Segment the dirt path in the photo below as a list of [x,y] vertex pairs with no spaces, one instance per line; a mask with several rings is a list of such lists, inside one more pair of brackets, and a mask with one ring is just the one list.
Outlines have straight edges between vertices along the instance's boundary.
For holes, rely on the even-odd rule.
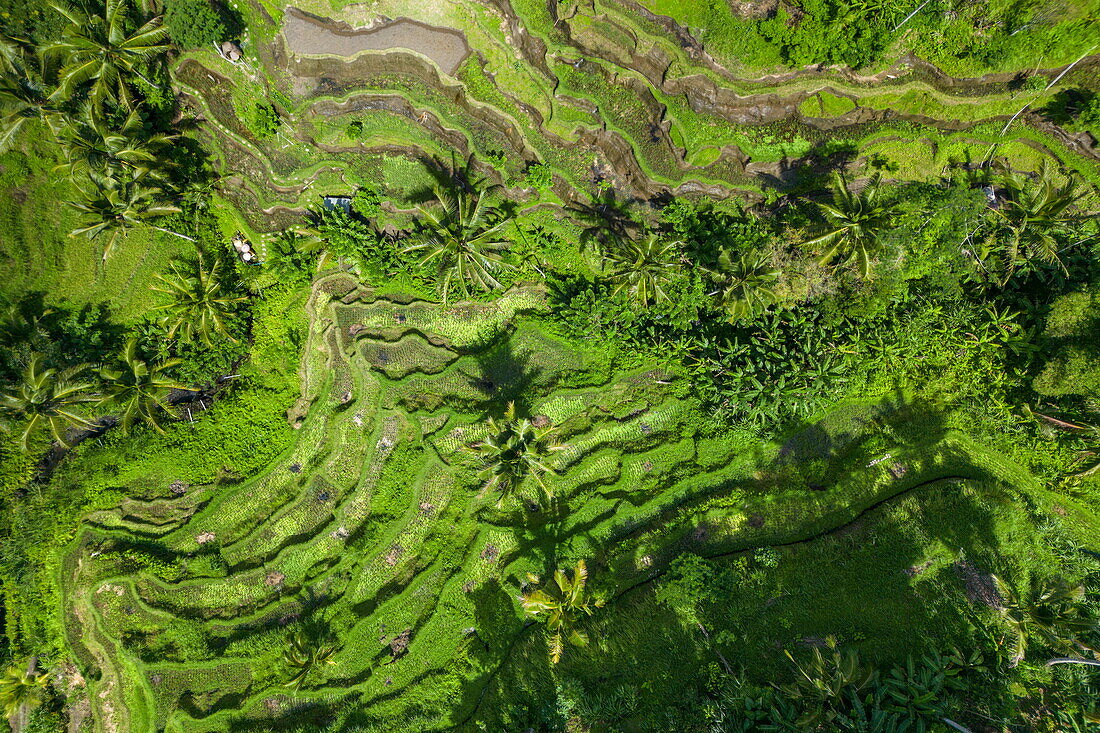
[[296,55],[328,55],[350,57],[365,50],[382,51],[397,49],[408,49],[424,55],[437,64],[444,73],[453,76],[462,62],[469,54],[470,50],[463,34],[453,29],[434,27],[404,18],[370,29],[354,29],[344,23],[318,18],[292,8],[287,14],[283,30],[289,50]]

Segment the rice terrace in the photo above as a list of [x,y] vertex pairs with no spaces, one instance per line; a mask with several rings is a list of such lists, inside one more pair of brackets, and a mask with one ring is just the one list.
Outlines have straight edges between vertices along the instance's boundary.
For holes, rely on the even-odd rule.
[[1100,733],[1100,2],[1093,0],[386,0],[281,5],[273,0],[0,0],[0,706],[13,733],[194,733],[270,731],[1027,733]]

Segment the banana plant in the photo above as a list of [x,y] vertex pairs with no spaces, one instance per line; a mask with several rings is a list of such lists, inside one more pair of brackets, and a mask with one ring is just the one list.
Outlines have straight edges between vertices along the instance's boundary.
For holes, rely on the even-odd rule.
[[1071,475],[1078,478],[1090,477],[1100,472],[1100,427],[1085,423],[1074,423],[1036,412],[1025,404],[1024,409],[1024,414],[1034,418],[1043,424],[1057,430],[1074,434],[1086,441],[1086,447],[1078,452],[1078,470]]
[[844,708],[847,696],[853,692],[859,692],[868,686],[874,678],[874,671],[865,667],[854,650],[840,651],[835,638],[830,636],[826,639],[827,653],[823,653],[820,647],[814,647],[810,658],[804,662],[798,662],[788,650],[783,651],[794,667],[795,677],[792,682],[776,686],[780,691],[801,704],[803,712],[798,721],[799,727],[811,729],[830,724]]
[[49,678],[47,674],[34,671],[34,660],[30,664],[22,666],[10,665],[0,677],[0,704],[7,718],[20,721],[21,725],[14,728],[18,730],[27,722],[23,719],[29,711],[41,704]]
[[1021,594],[1010,584],[995,576],[994,581],[1003,601],[1002,614],[1012,633],[1012,649],[1011,666],[1017,666],[1026,656],[1029,643],[1036,642],[1057,651],[1069,651],[1092,648],[1078,638],[1078,633],[1096,628],[1097,620],[1086,615],[1081,604],[1084,594],[1084,586],[1072,585],[1061,579],[1043,579],[1034,585],[1027,594]]

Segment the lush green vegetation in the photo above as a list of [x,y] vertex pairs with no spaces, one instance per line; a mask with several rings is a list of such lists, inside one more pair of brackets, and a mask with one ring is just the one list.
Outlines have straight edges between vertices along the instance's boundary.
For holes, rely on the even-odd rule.
[[1100,169],[1096,2],[793,2],[588,2],[302,4],[301,11],[358,25],[404,16],[460,32],[471,52],[451,70],[427,47],[356,55],[294,54],[281,33],[289,8],[273,3],[0,0],[0,461],[1,703],[11,729],[19,731],[1100,731]]

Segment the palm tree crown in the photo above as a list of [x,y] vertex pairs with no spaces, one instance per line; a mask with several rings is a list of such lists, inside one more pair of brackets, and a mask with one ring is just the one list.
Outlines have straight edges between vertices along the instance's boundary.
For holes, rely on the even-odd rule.
[[151,288],[170,297],[170,302],[156,308],[164,312],[163,321],[168,330],[169,339],[178,337],[184,341],[200,341],[210,345],[214,336],[221,336],[235,341],[228,328],[228,321],[236,310],[236,304],[245,300],[245,296],[236,296],[230,293],[224,264],[217,259],[210,268],[205,268],[201,255],[189,270],[181,270],[180,262],[173,262],[169,276],[157,275],[162,284]]
[[135,423],[145,423],[159,432],[163,432],[159,422],[163,416],[170,413],[170,407],[166,400],[168,392],[173,389],[186,389],[186,386],[167,376],[166,372],[179,363],[178,359],[167,360],[151,366],[136,354],[136,339],[129,339],[126,344],[116,367],[104,367],[99,371],[105,386],[103,402],[121,410],[119,424],[124,432],[129,432]]
[[1057,263],[1065,269],[1059,257],[1060,244],[1056,236],[1064,233],[1068,226],[1086,217],[1069,210],[1084,198],[1085,193],[1078,190],[1077,181],[1071,177],[1058,186],[1044,161],[1037,180],[1032,180],[1008,168],[1001,169],[1000,180],[1006,193],[1004,206],[997,210],[1010,232],[1008,240],[1004,246],[1004,274],[1002,282],[1007,282],[1021,261],[1034,260],[1050,263]]
[[[581,646],[586,646],[590,638],[575,626],[582,615],[591,615],[594,609],[604,607],[603,599],[586,600],[584,593],[587,580],[587,570],[584,560],[578,560],[571,577],[566,570],[557,569],[554,574],[554,585],[545,589],[536,589],[523,594],[521,601],[524,611],[529,615],[537,617],[544,616],[547,628],[551,635],[549,643],[551,661],[556,664],[563,654],[565,641]],[[535,584],[539,581],[537,577],[529,575],[528,579]]]
[[543,479],[546,474],[553,474],[554,470],[547,462],[548,455],[565,447],[555,443],[553,427],[537,427],[528,419],[517,419],[514,401],[507,406],[502,422],[490,417],[488,423],[490,435],[473,448],[483,461],[482,477],[487,479],[485,490],[495,489],[500,493],[499,504],[515,491],[524,479],[530,475],[545,492],[550,493]]
[[425,252],[421,264],[435,263],[438,275],[442,280],[442,292],[445,303],[448,298],[453,280],[457,280],[460,291],[468,297],[470,285],[487,292],[502,287],[495,274],[510,266],[502,260],[509,243],[503,238],[503,231],[509,220],[500,216],[500,212],[485,203],[485,192],[452,188],[446,189],[436,186],[435,191],[438,207],[419,207],[424,231],[419,240],[405,250]]
[[307,637],[305,633],[300,630],[289,636],[290,647],[284,652],[284,661],[294,672],[290,680],[283,685],[297,691],[301,689],[310,673],[322,666],[336,664],[332,658],[335,654],[335,647],[328,644],[312,643]]
[[107,100],[115,101],[125,108],[131,108],[136,98],[131,89],[130,76],[140,76],[140,67],[168,51],[167,30],[161,26],[159,18],[150,19],[128,35],[127,28],[131,6],[124,0],[105,0],[103,15],[92,14],[63,0],[59,0],[52,6],[69,21],[60,40],[46,47],[46,58],[60,58],[61,68],[58,74],[58,85],[51,99],[71,99],[77,91],[87,88],[89,100],[99,109]]
[[6,424],[25,422],[19,439],[24,450],[29,449],[29,438],[40,426],[48,426],[53,436],[59,443],[66,444],[64,431],[71,426],[93,427],[95,423],[78,412],[79,405],[95,402],[98,398],[90,393],[91,384],[74,379],[84,368],[78,367],[59,372],[55,369],[43,368],[41,354],[34,354],[30,359],[20,380],[0,391],[0,415]]
[[[107,237],[102,256],[106,260],[120,234],[124,234],[132,228],[144,225],[152,226],[149,222],[157,217],[181,211],[179,207],[163,201],[163,191],[147,187],[134,178],[119,180],[92,174],[91,178],[95,185],[87,200],[69,202],[82,213],[82,225],[70,232],[70,236],[84,236],[94,241],[102,236]],[[153,227],[178,236],[183,236],[159,227]]]
[[7,718],[15,719],[25,711],[32,709],[41,703],[49,679],[47,674],[34,672],[29,668],[10,665],[0,677],[0,704]]
[[135,109],[131,111],[117,129],[111,129],[97,112],[91,111],[81,121],[72,123],[61,136],[66,154],[66,162],[57,167],[73,178],[82,174],[100,176],[116,180],[128,179],[137,182],[148,176],[159,178],[168,164],[165,155],[167,148],[178,136],[163,134],[148,134],[139,111]]
[[48,95],[39,82],[28,74],[21,65],[0,73],[0,151],[6,150],[11,146],[16,134],[28,120],[37,119],[45,121],[56,134],[62,111],[50,100]]
[[665,287],[677,277],[682,242],[662,239],[657,232],[650,232],[641,239],[613,238],[608,240],[605,257],[610,266],[609,278],[615,286],[615,295],[627,290],[642,307],[654,302],[670,300]]
[[804,242],[805,246],[822,248],[821,263],[826,264],[838,259],[845,263],[855,263],[862,278],[870,275],[872,258],[879,252],[881,234],[888,227],[896,207],[883,201],[880,177],[877,173],[858,194],[852,192],[846,179],[837,173],[834,179],[833,204],[816,204],[826,220],[826,231]]
[[719,303],[726,312],[730,323],[758,314],[777,301],[778,297],[773,288],[781,273],[764,253],[746,253],[737,257],[725,248],[719,254],[716,270],[711,272],[719,288],[711,295],[716,295]]

